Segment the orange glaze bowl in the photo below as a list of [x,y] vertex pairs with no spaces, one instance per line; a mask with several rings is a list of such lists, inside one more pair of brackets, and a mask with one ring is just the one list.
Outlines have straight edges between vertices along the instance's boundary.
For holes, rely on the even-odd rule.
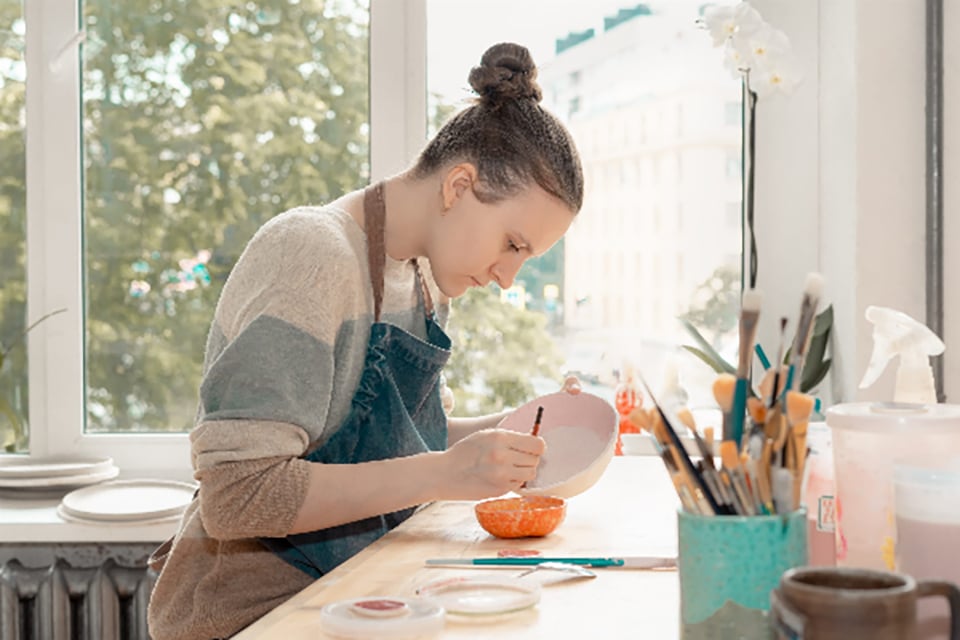
[[564,519],[566,514],[566,502],[563,498],[548,496],[527,496],[523,497],[499,498],[476,503],[475,514],[482,528],[495,537],[502,538],[541,537],[547,535],[556,529]]

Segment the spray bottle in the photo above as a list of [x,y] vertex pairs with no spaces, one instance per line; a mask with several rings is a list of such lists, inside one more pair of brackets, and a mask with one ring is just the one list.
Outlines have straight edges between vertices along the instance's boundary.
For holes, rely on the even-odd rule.
[[900,361],[896,379],[893,401],[899,403],[936,404],[935,382],[928,358],[944,352],[945,346],[942,340],[926,326],[902,312],[883,307],[869,306],[866,310],[866,319],[874,324],[873,334],[874,346],[869,365],[859,386],[861,389],[869,387],[878,379],[891,359],[899,354]]

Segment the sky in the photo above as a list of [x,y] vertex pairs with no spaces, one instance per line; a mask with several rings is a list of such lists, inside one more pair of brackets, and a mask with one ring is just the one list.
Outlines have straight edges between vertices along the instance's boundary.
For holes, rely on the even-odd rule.
[[[469,70],[478,63],[485,49],[496,42],[511,41],[524,45],[530,50],[537,65],[541,66],[554,56],[555,39],[574,31],[580,31],[593,27],[598,34],[602,32],[604,16],[615,15],[618,9],[635,7],[641,0],[427,0],[428,56],[428,87],[454,100],[466,97],[464,90]],[[657,9],[682,11],[695,19],[697,8],[707,0],[648,0],[645,4]]]

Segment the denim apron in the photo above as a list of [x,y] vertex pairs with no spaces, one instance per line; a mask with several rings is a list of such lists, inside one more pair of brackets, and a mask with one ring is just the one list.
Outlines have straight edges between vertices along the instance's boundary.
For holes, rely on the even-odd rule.
[[[338,430],[323,445],[304,456],[309,461],[337,464],[357,463],[405,456],[446,449],[447,425],[440,394],[440,374],[449,357],[451,341],[437,321],[430,294],[415,259],[413,263],[417,278],[418,299],[426,318],[426,341],[396,326],[380,321],[384,284],[385,249],[384,242],[385,203],[382,182],[365,189],[364,210],[370,272],[374,293],[374,322],[371,327],[364,367],[348,415]],[[416,508],[412,507],[313,532],[292,535],[282,538],[261,538],[262,544],[286,561],[317,579],[357,553],[412,515]]]

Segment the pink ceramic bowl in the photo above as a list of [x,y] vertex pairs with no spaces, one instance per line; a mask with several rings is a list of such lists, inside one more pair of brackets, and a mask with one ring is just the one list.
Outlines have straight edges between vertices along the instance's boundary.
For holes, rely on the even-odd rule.
[[559,392],[540,397],[520,407],[501,422],[499,427],[529,433],[532,429],[539,406],[544,408],[539,434],[546,442],[547,448],[540,461],[536,478],[517,492],[523,495],[546,495],[567,498],[580,494],[593,486],[602,475],[613,456],[618,432],[618,417],[614,407],[600,397],[584,392],[575,395],[564,392]]
[[566,503],[562,498],[543,496],[529,496],[516,498],[499,498],[478,503],[475,507],[475,513],[480,524],[491,535],[502,538],[541,537],[550,534],[563,520],[566,513]]

